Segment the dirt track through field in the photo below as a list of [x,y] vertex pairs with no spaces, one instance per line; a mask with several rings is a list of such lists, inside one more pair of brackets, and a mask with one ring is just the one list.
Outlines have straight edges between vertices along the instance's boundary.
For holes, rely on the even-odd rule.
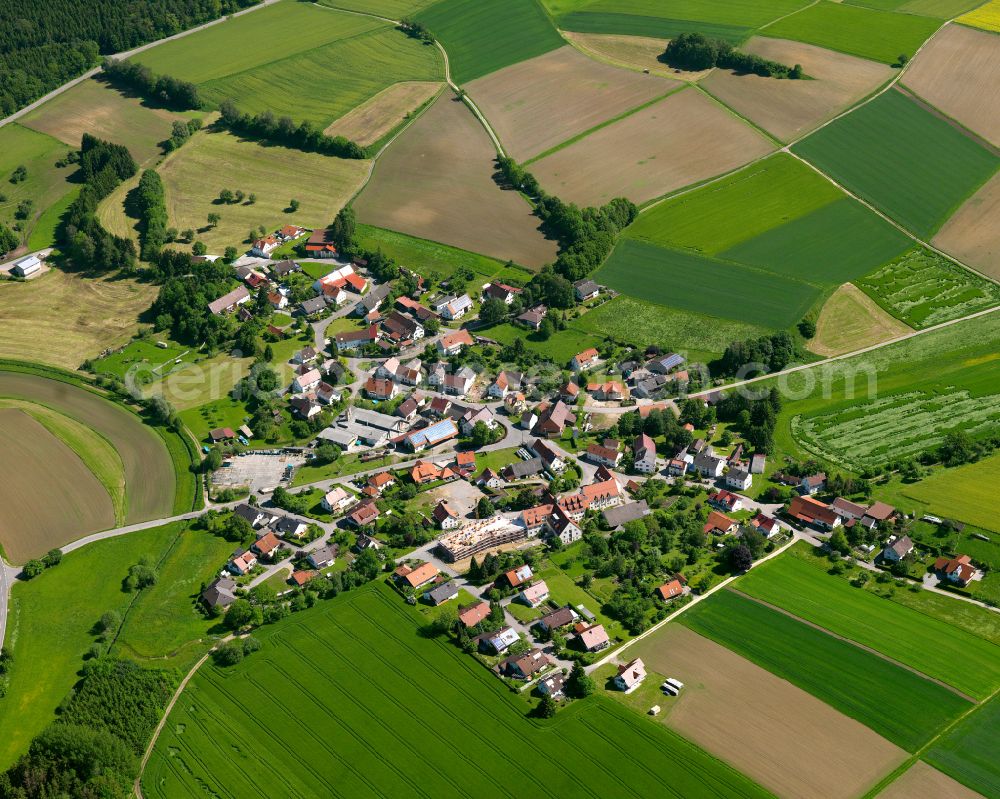
[[712,641],[680,625],[670,624],[628,654],[642,657],[648,669],[680,679],[686,686],[679,699],[666,701],[673,705],[662,722],[729,763],[779,796],[791,799],[855,799],[908,757],[906,753],[860,723],[844,715],[804,691]]
[[85,533],[113,526],[115,522],[114,508],[106,489],[78,456],[62,441],[21,409],[0,408],[0,449],[4,454],[0,461],[0,494],[4,510],[0,517],[0,540],[8,557],[15,563],[22,563]]

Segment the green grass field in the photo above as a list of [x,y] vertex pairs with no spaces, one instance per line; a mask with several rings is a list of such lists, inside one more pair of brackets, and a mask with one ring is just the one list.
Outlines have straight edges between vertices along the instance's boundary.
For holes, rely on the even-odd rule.
[[785,555],[760,565],[739,581],[738,587],[741,591],[782,608],[825,629],[880,652],[929,676],[942,681],[975,698],[984,699],[1000,687],[1000,647],[946,623],[885,600],[824,573],[820,568],[792,555]]
[[980,5],[983,0],[848,0],[850,5],[860,6],[877,10],[896,11],[946,19],[950,19]]
[[[54,163],[64,156],[70,148],[52,137],[14,123],[0,128],[0,197],[0,222],[13,229],[18,222],[14,216],[18,206],[23,200],[32,200],[33,207],[27,220],[20,222],[23,230],[18,233],[22,241],[26,242],[47,209],[69,195],[74,188],[67,180],[77,170],[73,166],[57,168]],[[15,169],[23,165],[27,170],[27,179],[15,184],[10,182],[10,178]],[[46,229],[52,226],[51,217],[47,217],[45,224]]]
[[1000,164],[1000,159],[946,121],[934,115],[898,91],[890,91],[811,135],[793,147],[793,151],[812,162],[843,185],[916,233],[929,237],[960,204],[989,178]]
[[957,467],[938,470],[920,481],[902,486],[900,490],[903,495],[916,500],[926,506],[929,512],[944,518],[950,518],[1000,533],[1000,520],[995,509],[996,489],[992,479],[1000,466],[1000,454],[995,454],[978,462]]
[[728,648],[803,689],[911,752],[925,744],[950,721],[972,706],[953,692],[849,643],[804,624],[731,591],[721,591],[679,617],[680,623]]
[[321,5],[358,11],[382,16],[393,19],[400,19],[404,17],[411,16],[423,8],[433,4],[438,0],[322,0]]
[[845,360],[785,376],[778,383],[786,398],[775,435],[779,449],[799,457],[816,456],[847,469],[858,469],[870,463],[883,463],[888,459],[910,457],[936,447],[950,429],[960,428],[977,437],[995,432],[1000,418],[1000,380],[996,366],[1000,337],[1000,312],[957,324]]
[[569,362],[574,355],[599,343],[604,337],[584,330],[578,329],[573,324],[567,325],[567,329],[558,331],[547,340],[543,340],[534,332],[513,324],[506,323],[477,331],[477,333],[505,344],[510,344],[516,339],[521,339],[527,348],[561,365]]
[[938,741],[923,757],[926,761],[965,785],[987,797],[1000,796],[1000,760],[996,756],[996,744],[1000,737],[1000,698],[994,698],[963,720]]
[[819,296],[821,289],[803,282],[778,276],[767,272],[626,238],[620,241],[609,258],[596,274],[596,279],[624,293],[646,300],[696,313],[776,328],[784,328],[798,321]]
[[[172,797],[202,790],[242,796],[325,795],[333,784],[339,796],[423,795],[480,796],[508,791],[512,784],[530,783],[533,796],[646,796],[669,793],[692,798],[767,795],[748,780],[674,734],[597,696],[543,724],[524,717],[530,704],[512,694],[474,660],[445,643],[420,637],[416,626],[426,618],[381,585],[343,596],[258,633],[264,647],[237,667],[222,671],[208,664],[198,673],[173,711],[141,781],[148,797]],[[250,767],[267,757],[267,770]]]
[[911,239],[856,200],[845,197],[786,224],[771,230],[721,253],[721,257],[790,277],[821,285],[836,286],[865,274],[875,267],[898,255],[911,245]]
[[939,20],[915,15],[873,10],[856,6],[822,0],[818,4],[812,5],[765,28],[762,32],[771,37],[797,40],[873,60],[893,64],[902,53],[911,58],[923,42],[933,34],[941,24]]
[[969,315],[1000,303],[1000,287],[928,250],[917,248],[909,251],[859,280],[855,284],[874,299],[883,309],[915,328],[924,328]]
[[565,44],[536,0],[506,0],[502,3],[484,3],[477,0],[442,0],[416,16],[417,20],[426,25],[448,52],[453,80],[461,84],[519,62],[549,52]]
[[7,696],[0,701],[0,767],[6,768],[27,749],[30,740],[54,718],[56,708],[77,681],[85,653],[96,639],[91,630],[105,611],[114,610],[124,615],[134,595],[122,592],[121,582],[130,567],[146,554],[158,561],[171,546],[182,528],[182,524],[155,528],[95,543],[66,555],[60,564],[27,583],[15,583],[12,594],[12,610],[8,620],[6,645],[13,651],[13,663]]
[[627,230],[626,236],[652,243],[714,255],[808,214],[843,197],[843,193],[813,170],[787,153],[778,153],[704,187],[658,204],[643,212]]

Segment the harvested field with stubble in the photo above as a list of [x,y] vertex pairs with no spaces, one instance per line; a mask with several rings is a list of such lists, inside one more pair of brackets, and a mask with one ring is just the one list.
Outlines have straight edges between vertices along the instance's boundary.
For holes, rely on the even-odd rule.
[[536,268],[554,259],[557,245],[538,232],[538,221],[527,202],[515,192],[501,190],[493,180],[495,151],[489,138],[467,107],[450,93],[445,93],[400,136],[377,162],[372,179],[353,203],[360,221]]
[[115,522],[114,507],[105,488],[77,455],[62,441],[24,411],[13,408],[0,408],[0,448],[5,453],[0,462],[0,491],[4,512],[0,518],[0,542],[12,563],[23,563],[86,533],[113,527]]
[[441,87],[441,83],[430,81],[404,81],[390,86],[338,119],[325,129],[324,134],[331,136],[342,136],[351,140],[362,146],[367,146],[376,142],[405,120],[407,115],[432,98]]
[[909,333],[912,329],[886,312],[861,290],[851,283],[846,283],[838,288],[824,304],[816,323],[816,335],[805,345],[811,352],[824,357],[834,356],[893,339]]
[[950,217],[932,241],[934,245],[966,264],[995,279],[1000,281],[1000,224],[983,224],[983,220],[1000,220],[1000,173],[997,173]]
[[679,88],[681,83],[610,66],[588,58],[570,46],[564,47],[508,67],[467,84],[466,89],[492,126],[511,157],[518,161],[523,161],[544,152],[577,135]]
[[911,799],[916,796],[932,796],[938,799],[982,799],[981,795],[971,790],[934,768],[921,761],[916,761],[910,768],[877,795],[879,799]]
[[805,43],[754,36],[741,50],[787,65],[801,64],[809,80],[781,80],[717,69],[701,84],[711,93],[738,112],[782,141],[790,141],[817,127],[847,107],[868,95],[892,76],[893,70],[886,65]]
[[643,203],[687,185],[730,171],[775,149],[767,139],[696,89],[691,88],[680,91],[657,103],[596,131],[588,136],[534,163],[530,169],[546,190],[569,201],[584,205],[600,205],[617,196],[625,196],[637,203]]
[[633,70],[649,70],[651,74],[674,76],[688,80],[695,80],[709,73],[709,71],[675,73],[675,70],[660,61],[658,57],[664,52],[669,40],[656,37],[575,32],[563,30],[563,35],[568,41],[584,53],[600,60]]
[[948,25],[941,29],[924,47],[906,71],[903,80],[906,86],[922,98],[995,145],[1000,147],[1000,94],[996,91],[1000,82],[1000,35],[971,29],[960,25]]
[[[904,751],[859,723],[837,711],[816,698],[714,642],[676,624],[671,624],[634,648],[629,657],[641,656],[649,670],[678,678],[686,687],[679,699],[666,701],[675,706],[660,718],[663,723],[740,770],[776,794],[801,799],[854,799],[907,757]],[[789,763],[810,763],[809,768],[789,768]]]

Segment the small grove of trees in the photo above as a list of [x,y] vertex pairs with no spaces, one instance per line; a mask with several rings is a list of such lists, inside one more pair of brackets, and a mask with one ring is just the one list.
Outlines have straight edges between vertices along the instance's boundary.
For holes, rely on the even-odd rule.
[[716,66],[744,73],[751,73],[766,77],[786,77],[792,79],[798,79],[803,77],[802,67],[797,64],[791,67],[751,54],[740,51],[724,40],[706,37],[703,33],[683,33],[671,40],[659,59],[673,68],[696,71],[708,69]]
[[422,23],[409,18],[403,18],[397,27],[412,38],[428,43],[433,43],[436,39],[429,29]]
[[140,223],[140,256],[143,260],[151,261],[157,257],[167,240],[168,218],[165,203],[165,188],[159,175],[154,169],[147,169],[142,174],[133,196]]
[[10,228],[3,224],[0,224],[0,253],[5,254],[17,248],[19,244],[19,240],[17,236]]
[[796,355],[796,345],[790,334],[785,331],[780,331],[768,336],[731,342],[727,347],[717,366],[722,375],[734,375],[741,369],[750,364],[758,364],[760,368],[769,372],[779,371],[785,368]]
[[143,556],[139,562],[130,567],[126,576],[123,581],[123,589],[130,592],[144,589],[155,585],[157,578],[157,574],[154,562],[147,556]]
[[61,562],[63,555],[62,550],[55,548],[50,550],[46,555],[39,559],[33,559],[26,562],[22,568],[21,577],[26,580],[32,579],[38,576],[47,569],[56,566]]
[[222,666],[232,666],[238,664],[248,655],[259,650],[261,646],[260,642],[252,636],[235,639],[224,644],[213,652],[213,659],[216,664]]
[[254,115],[240,112],[231,101],[227,100],[220,104],[220,116],[218,124],[244,136],[276,142],[294,148],[338,157],[360,159],[366,156],[366,150],[356,143],[341,136],[332,137],[325,134],[309,121],[303,121],[297,124],[288,116],[276,117],[270,110]]
[[183,145],[192,135],[202,127],[202,122],[200,118],[196,118],[187,121],[177,120],[173,121],[171,136],[167,141],[165,149],[169,152],[177,149]]
[[20,165],[14,169],[9,179],[11,184],[17,184],[26,180],[28,173],[26,166]]
[[113,84],[127,87],[141,95],[176,110],[194,110],[203,107],[195,84],[166,75],[156,75],[148,67],[133,61],[106,59],[103,68],[103,75]]

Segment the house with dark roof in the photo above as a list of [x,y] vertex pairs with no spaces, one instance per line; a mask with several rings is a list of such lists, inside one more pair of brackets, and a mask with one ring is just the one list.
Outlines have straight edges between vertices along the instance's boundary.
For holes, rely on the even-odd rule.
[[456,598],[460,592],[454,581],[448,581],[427,592],[425,596],[430,603],[437,606]]
[[219,577],[208,586],[201,594],[202,601],[210,608],[220,607],[226,608],[234,602],[236,598],[235,592],[237,587],[235,582],[228,577]]

